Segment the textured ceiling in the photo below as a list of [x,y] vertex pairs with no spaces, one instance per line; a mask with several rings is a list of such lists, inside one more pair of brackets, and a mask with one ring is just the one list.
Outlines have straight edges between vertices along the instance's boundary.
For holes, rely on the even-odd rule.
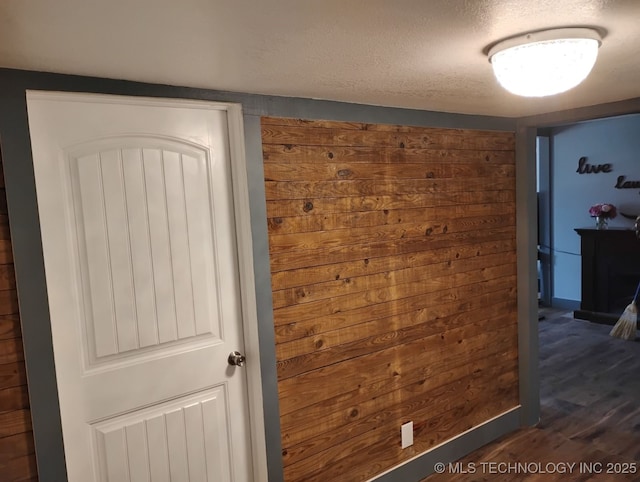
[[[1,0],[0,5],[0,66],[14,68],[86,75],[233,91],[313,98],[439,111],[506,116],[522,116],[631,98],[640,97],[640,0],[223,0]],[[545,99],[524,99],[505,92],[496,82],[484,52],[487,45],[516,34],[547,27],[595,26],[606,32],[596,65],[589,78],[572,91]]]

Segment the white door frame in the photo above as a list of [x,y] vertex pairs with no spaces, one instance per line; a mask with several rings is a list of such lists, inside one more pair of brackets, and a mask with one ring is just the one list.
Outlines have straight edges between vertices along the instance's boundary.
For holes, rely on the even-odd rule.
[[232,183],[240,286],[241,306],[245,347],[248,393],[253,471],[256,482],[268,482],[264,417],[259,342],[257,307],[255,289],[253,250],[247,170],[244,136],[244,128],[241,104],[223,103],[209,103],[214,106],[224,108],[227,112]]

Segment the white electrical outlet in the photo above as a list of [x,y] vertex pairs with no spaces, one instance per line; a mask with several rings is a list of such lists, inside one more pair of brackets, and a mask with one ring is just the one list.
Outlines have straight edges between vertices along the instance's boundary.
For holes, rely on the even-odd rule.
[[401,426],[401,439],[402,449],[406,448],[413,445],[413,422],[411,421],[406,423]]

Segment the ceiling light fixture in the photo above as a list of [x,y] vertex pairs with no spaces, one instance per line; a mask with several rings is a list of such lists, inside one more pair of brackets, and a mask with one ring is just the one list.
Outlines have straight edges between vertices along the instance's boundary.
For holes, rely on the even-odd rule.
[[595,63],[602,38],[596,30],[588,28],[561,28],[530,33],[507,39],[492,46],[488,53],[496,78],[503,87],[513,94],[530,97],[539,97],[552,95],[567,91],[581,83],[589,74]]

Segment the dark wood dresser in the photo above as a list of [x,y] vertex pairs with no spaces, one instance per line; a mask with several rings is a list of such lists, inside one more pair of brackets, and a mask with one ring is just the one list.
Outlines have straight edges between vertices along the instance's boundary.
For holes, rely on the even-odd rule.
[[633,230],[618,228],[611,228],[604,230],[582,228],[574,230],[581,236],[582,281],[581,302],[580,309],[574,312],[575,318],[602,323],[614,324],[632,299],[640,279],[640,241]]

